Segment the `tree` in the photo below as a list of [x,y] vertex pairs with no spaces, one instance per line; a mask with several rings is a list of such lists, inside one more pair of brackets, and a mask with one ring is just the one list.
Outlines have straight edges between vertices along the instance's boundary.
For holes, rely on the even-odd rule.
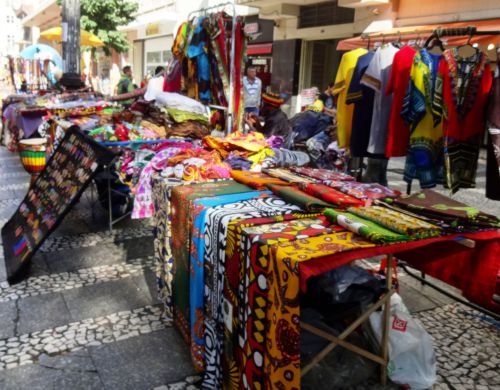
[[[103,49],[108,56],[112,48],[120,53],[128,51],[129,44],[126,33],[117,31],[118,26],[124,26],[135,20],[134,14],[138,11],[138,3],[126,0],[80,0],[81,15],[80,24],[82,29],[95,34],[103,41],[105,45]],[[64,0],[58,0],[59,5]]]

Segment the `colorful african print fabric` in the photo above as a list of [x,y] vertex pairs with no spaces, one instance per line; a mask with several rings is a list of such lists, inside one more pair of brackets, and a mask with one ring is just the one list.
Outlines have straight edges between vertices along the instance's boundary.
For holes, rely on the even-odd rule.
[[411,69],[409,86],[403,101],[403,106],[401,115],[410,126],[409,148],[405,166],[404,180],[410,184],[415,177],[419,180],[421,188],[433,188],[438,183],[443,183],[443,160],[442,151],[443,133],[441,120],[435,120],[432,111],[432,104],[434,92],[434,85],[441,56],[428,53],[426,49],[420,49],[415,55]]
[[377,244],[386,244],[409,241],[411,239],[407,235],[401,234],[385,228],[367,219],[362,218],[348,212],[339,212],[332,209],[327,209],[324,213],[331,221]]
[[155,209],[154,220],[154,253],[156,276],[157,283],[159,291],[159,299],[164,304],[166,317],[172,317],[173,312],[172,303],[173,261],[171,247],[171,211],[170,202],[172,189],[177,186],[194,184],[196,182],[190,182],[172,178],[168,179],[161,177],[158,173],[153,175],[152,181],[153,189],[153,200]]
[[331,205],[315,197],[308,194],[293,186],[283,186],[272,185],[268,186],[271,191],[282,198],[288,202],[295,204],[302,208],[304,210],[312,212],[317,212],[329,207],[331,207]]
[[186,342],[190,345],[189,291],[189,276],[190,268],[189,263],[190,237],[193,220],[193,206],[192,201],[203,197],[235,193],[251,192],[251,188],[230,180],[213,183],[206,183],[187,186],[181,186],[173,189],[171,198],[172,230],[173,278],[172,284],[173,300],[173,310],[174,324],[177,326]]
[[298,239],[294,241],[284,242],[262,248],[262,253],[266,253],[269,264],[268,280],[267,315],[266,336],[264,341],[266,346],[263,364],[266,382],[263,386],[268,389],[300,389],[300,281],[299,268],[301,262],[331,255],[334,262],[335,253],[361,248],[369,248],[375,245],[350,232],[338,232],[315,237]]
[[191,233],[190,256],[189,293],[190,326],[191,338],[191,356],[193,364],[196,370],[200,372],[204,370],[204,263],[204,259],[205,217],[208,209],[217,206],[246,200],[259,197],[264,198],[269,196],[271,192],[254,191],[250,192],[218,196],[200,199],[193,202],[193,223]]
[[353,181],[354,179],[353,177],[344,173],[330,170],[313,168],[299,167],[290,167],[291,171],[300,175],[308,177],[322,181],[330,180],[341,181]]
[[263,173],[246,171],[232,170],[231,173],[231,177],[235,180],[252,188],[260,190],[265,189],[267,185],[271,184],[284,185],[288,185],[288,183],[282,180],[275,178]]
[[326,185],[322,184],[309,184],[300,187],[308,194],[325,201],[325,202],[345,208],[353,206],[361,206],[365,203],[361,200],[336,190]]
[[259,217],[263,217],[284,214],[289,214],[300,211],[300,208],[279,198],[273,197],[262,199],[254,199],[215,207],[207,210],[205,218],[204,260],[205,276],[205,351],[206,368],[203,383],[203,387],[214,388],[219,388],[222,382],[221,362],[223,333],[223,302],[222,298],[224,285],[224,273],[226,260],[227,232],[227,227],[232,220]]
[[442,232],[442,229],[435,225],[433,225],[422,220],[381,206],[372,206],[370,207],[351,207],[347,211],[362,218],[367,219],[391,230],[407,236],[413,239],[421,239],[439,236]]
[[315,183],[319,181],[317,180],[297,175],[293,173],[286,169],[280,168],[273,168],[271,169],[263,169],[263,171],[269,175],[283,180],[287,182],[296,184],[301,183]]
[[382,185],[375,183],[361,183],[353,181],[349,181],[345,182],[341,181],[326,181],[325,184],[339,191],[359,199],[367,201],[367,203],[372,200],[377,199],[394,198],[400,195],[400,191],[394,191]]
[[436,118],[443,118],[445,173],[447,187],[454,193],[460,188],[474,188],[480,147],[485,127],[485,111],[492,82],[492,71],[486,54],[478,50],[474,55],[467,58],[462,58],[457,48],[444,51],[439,67],[433,104],[433,111]]
[[449,225],[456,230],[473,230],[476,228],[498,228],[500,225],[500,221],[498,217],[484,213],[477,209],[443,195],[431,190],[424,190],[410,195],[402,196],[394,200],[395,205],[422,215],[426,217],[442,221]]
[[235,389],[242,388],[245,382],[249,388],[263,388],[264,379],[263,374],[263,359],[265,347],[264,342],[265,338],[267,294],[267,275],[268,267],[267,254],[258,250],[260,246],[334,232],[335,227],[329,227],[330,223],[324,216],[320,216],[308,214],[294,214],[287,216],[280,216],[275,218],[242,220],[229,225],[228,234],[234,232],[236,250],[228,247],[227,254],[228,266],[225,273],[224,301],[224,308],[230,308],[224,312],[225,334],[223,366],[224,370],[224,389]]

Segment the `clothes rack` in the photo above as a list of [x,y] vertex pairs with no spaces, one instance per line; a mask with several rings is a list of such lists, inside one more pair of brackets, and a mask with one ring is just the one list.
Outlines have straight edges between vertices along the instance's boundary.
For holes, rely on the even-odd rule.
[[202,8],[198,10],[191,11],[188,15],[188,20],[190,20],[194,15],[199,14],[206,16],[208,11],[212,11],[216,10],[221,11],[226,9],[226,7],[230,7],[232,11],[231,51],[230,54],[230,70],[229,91],[227,115],[226,130],[227,135],[231,134],[234,119],[233,117],[234,95],[235,62],[234,64],[235,49],[236,19],[237,18],[236,11],[235,3],[227,2],[216,5],[209,7]]

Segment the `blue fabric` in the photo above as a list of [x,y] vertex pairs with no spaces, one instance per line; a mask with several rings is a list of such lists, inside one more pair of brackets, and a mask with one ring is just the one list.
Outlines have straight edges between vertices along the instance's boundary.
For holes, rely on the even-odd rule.
[[245,107],[244,109],[245,113],[256,113],[254,114],[259,115],[260,111],[258,107]]
[[361,84],[361,80],[366,70],[374,55],[374,52],[368,52],[358,58],[348,90],[346,101],[347,104],[355,104],[354,108],[350,146],[351,153],[353,157],[364,157],[370,155],[367,151],[370,136],[370,132],[373,113],[373,108],[375,91],[372,89]]
[[243,201],[261,196],[263,194],[271,194],[271,191],[254,191],[250,192],[217,196],[199,199],[193,202],[195,213],[194,211],[193,231],[191,235],[190,252],[190,321],[191,341],[192,345],[197,345],[196,351],[202,351],[204,346],[204,340],[203,331],[204,295],[205,282],[204,277],[204,246],[205,234],[204,229],[206,213],[208,209],[216,206]]

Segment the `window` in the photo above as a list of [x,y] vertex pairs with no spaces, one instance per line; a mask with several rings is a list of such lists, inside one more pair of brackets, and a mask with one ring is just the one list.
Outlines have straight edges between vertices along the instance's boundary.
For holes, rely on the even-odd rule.
[[306,6],[301,6],[298,21],[298,28],[306,28],[348,23],[353,23],[355,10],[338,6],[337,1],[331,1],[329,2]]
[[152,52],[148,52],[146,57],[148,63],[160,63],[162,62],[161,55],[161,51],[156,51]]

